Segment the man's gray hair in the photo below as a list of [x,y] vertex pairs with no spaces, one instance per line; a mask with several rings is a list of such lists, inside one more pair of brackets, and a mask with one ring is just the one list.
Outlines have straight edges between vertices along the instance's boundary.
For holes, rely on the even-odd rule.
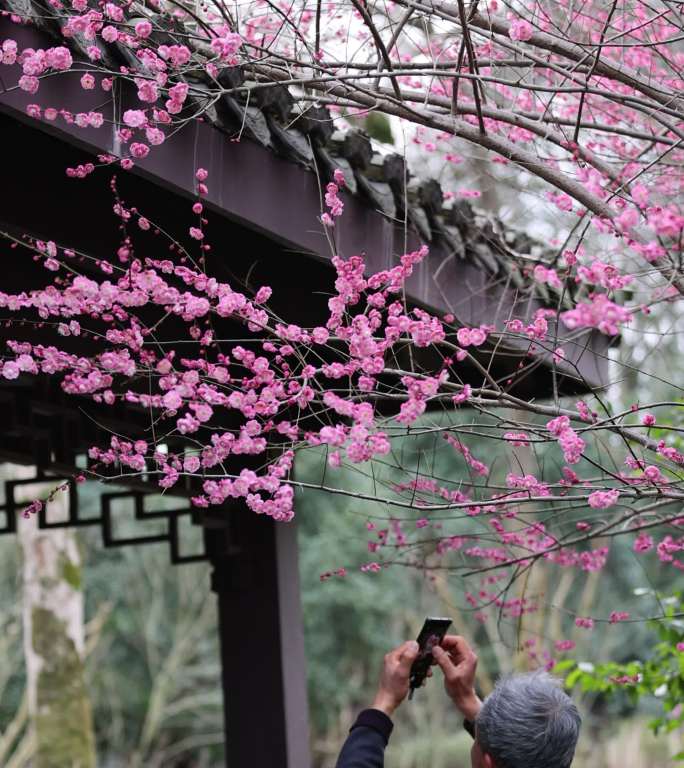
[[581,722],[581,718],[575,704],[563,690],[559,681],[544,672],[535,672],[502,678],[485,701],[477,718],[477,739],[483,750],[493,758],[498,768],[569,768],[573,759]]

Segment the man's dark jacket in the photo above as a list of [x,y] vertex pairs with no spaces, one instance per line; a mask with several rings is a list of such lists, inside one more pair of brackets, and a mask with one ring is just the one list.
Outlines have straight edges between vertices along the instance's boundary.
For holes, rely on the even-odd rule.
[[[384,768],[384,752],[393,728],[393,723],[387,715],[376,709],[366,709],[359,714],[342,749],[335,768]],[[474,725],[466,719],[463,724],[468,733],[474,738]]]
[[384,752],[394,725],[390,718],[382,712],[376,709],[366,709],[360,713],[352,728],[339,756],[336,768],[383,768],[384,760]]

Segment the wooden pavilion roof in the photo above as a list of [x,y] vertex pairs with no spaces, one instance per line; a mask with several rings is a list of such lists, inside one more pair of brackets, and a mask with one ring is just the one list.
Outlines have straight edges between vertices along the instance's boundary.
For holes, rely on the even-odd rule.
[[[203,121],[191,120],[128,173],[149,190],[144,203],[156,196],[171,202],[194,197],[195,168],[206,167],[211,175],[207,207],[229,225],[262,237],[281,251],[288,263],[273,261],[261,276],[279,291],[296,286],[296,293],[327,289],[326,278],[317,265],[328,263],[331,248],[318,219],[321,209],[321,188],[339,166],[345,173],[349,189],[345,195],[345,214],[336,226],[335,247],[342,256],[365,252],[369,271],[393,267],[401,253],[427,242],[431,251],[407,284],[411,300],[440,313],[453,313],[460,325],[498,324],[513,317],[529,319],[540,306],[567,306],[568,298],[523,277],[533,258],[542,256],[543,248],[524,234],[511,231],[475,212],[465,200],[446,207],[437,181],[411,179],[399,154],[379,155],[361,132],[337,133],[326,110],[315,107],[303,112],[284,87],[256,90],[257,96],[245,104],[233,95],[224,95]],[[139,106],[132,92],[124,92],[102,104],[103,93],[81,89],[75,71],[43,80],[37,97],[13,87],[21,71],[17,66],[6,79],[0,105],[8,131],[14,130],[25,153],[21,164],[4,164],[4,188],[33,185],[24,203],[36,200],[36,185],[29,180],[40,178],[44,196],[43,211],[60,206],[61,186],[86,206],[93,202],[92,192],[76,189],[84,181],[66,181],[54,161],[58,144],[70,156],[120,152],[115,131],[125,109]],[[556,385],[561,392],[583,392],[606,384],[608,338],[595,331],[580,331],[563,343],[567,358],[552,370],[550,350],[527,360],[528,340],[509,340],[498,348],[502,378],[514,373],[519,394],[550,395]],[[40,26],[21,26],[0,18],[0,37],[14,37],[21,48],[55,45],[62,19],[55,10],[34,0],[0,0],[8,10],[40,14]],[[80,112],[96,109],[104,113],[105,127],[81,129],[60,119],[54,122],[27,117],[26,106],[35,101]],[[107,64],[130,64],[131,51],[115,43],[106,47]],[[21,192],[0,214],[0,220],[10,224],[21,221]],[[253,254],[243,252],[233,259],[244,261],[245,274],[252,268]],[[302,287],[302,273],[320,276],[320,282]],[[46,223],[33,217],[33,234],[40,234]],[[243,76],[232,68],[224,76],[239,80]],[[48,168],[53,165],[60,181],[52,182]],[[67,210],[52,223],[59,229]],[[521,358],[526,360],[523,374],[518,371]],[[79,41],[69,40],[78,55]]]

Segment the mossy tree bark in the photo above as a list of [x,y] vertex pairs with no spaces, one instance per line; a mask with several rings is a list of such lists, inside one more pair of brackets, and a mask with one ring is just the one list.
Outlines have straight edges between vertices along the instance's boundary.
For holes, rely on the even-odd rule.
[[[81,577],[81,559],[75,531],[68,529],[39,530],[36,517],[19,520],[19,535],[23,556],[23,622],[29,715],[36,743],[35,768],[95,768],[96,762],[94,733],[91,706],[84,677],[84,602]],[[30,484],[22,488],[23,499],[30,501],[45,497],[54,485]],[[50,519],[66,513],[68,495],[61,491],[50,504]],[[34,474],[29,468],[17,467],[13,477],[30,477]]]

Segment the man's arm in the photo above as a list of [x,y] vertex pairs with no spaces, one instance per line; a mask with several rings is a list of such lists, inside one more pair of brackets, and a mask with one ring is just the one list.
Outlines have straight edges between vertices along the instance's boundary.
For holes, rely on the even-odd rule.
[[384,764],[384,752],[393,728],[391,717],[393,713],[407,695],[409,688],[409,678],[411,666],[418,654],[418,644],[414,641],[408,641],[385,656],[383,669],[377,693],[372,708],[361,712],[354,724],[339,756],[336,768],[382,768]]

